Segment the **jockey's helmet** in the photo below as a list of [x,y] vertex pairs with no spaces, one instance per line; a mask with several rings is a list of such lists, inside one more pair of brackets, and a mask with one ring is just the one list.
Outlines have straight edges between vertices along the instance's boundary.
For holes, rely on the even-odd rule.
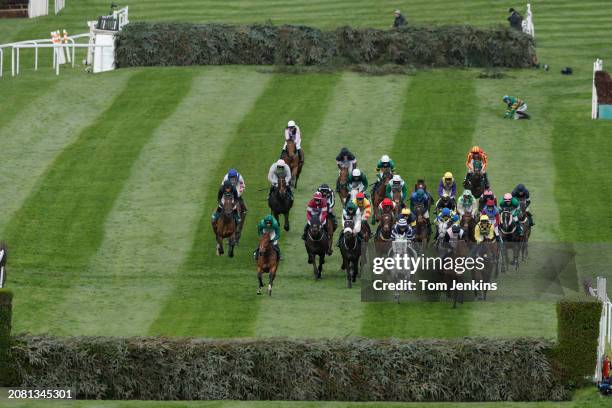
[[411,214],[411,210],[407,207],[401,210],[401,214],[405,216],[409,216]]
[[352,175],[353,179],[361,180],[361,175],[362,175],[360,170],[359,169],[355,169],[352,171]]
[[505,193],[503,197],[505,202],[510,202],[512,199],[513,198],[511,194],[509,193]]
[[318,191],[314,193],[313,198],[315,201],[319,201],[324,198],[323,197],[323,196],[321,192]]
[[237,170],[232,168],[233,169],[229,169],[228,174],[227,173],[228,178],[236,178],[238,177],[238,173]]
[[455,214],[454,214],[451,219],[452,219],[453,222],[458,222],[460,218],[459,219],[459,215]]
[[387,197],[382,201],[381,205],[383,208],[388,207],[392,207],[393,205],[393,201]]
[[402,231],[404,231],[408,226],[407,220],[404,218],[400,218],[397,222],[398,228]]
[[523,184],[519,184],[516,186],[516,190],[519,192],[524,192],[526,189],[524,185]]
[[451,228],[452,232],[455,233],[455,234],[460,232],[460,226],[456,224],[454,224]]
[[228,179],[229,180],[225,180],[223,184],[223,188],[226,190],[233,188],[233,186],[232,182]]
[[510,96],[508,95],[504,95],[502,99],[503,101],[507,103],[510,99]]
[[441,213],[442,217],[450,217],[451,213],[451,210],[448,208],[443,208]]
[[290,120],[287,125],[288,128],[292,128],[297,126],[296,125],[295,121],[291,120]]
[[364,200],[365,196],[366,195],[362,192],[359,192],[356,197],[357,200],[360,201]]
[[390,157],[387,155],[383,155],[380,160],[382,164],[383,163],[389,163],[390,161]]
[[480,217],[480,223],[489,223],[490,221],[488,216],[484,214],[483,213]]
[[284,167],[286,164],[284,160],[283,159],[279,159],[276,163],[277,167]]
[[274,219],[272,215],[266,215],[264,218],[264,224],[268,225],[268,226],[273,224],[273,221]]
[[470,152],[474,154],[477,153],[481,153],[482,150],[481,149],[479,146],[476,145],[471,148]]
[[484,191],[483,196],[488,197],[493,197],[494,195],[492,191],[488,189]]
[[346,207],[346,210],[348,214],[353,215],[355,214],[357,209],[356,205],[352,202],[349,202]]
[[396,174],[396,175],[393,176],[392,181],[395,184],[400,184],[402,181],[401,176],[400,176]]
[[450,172],[446,172],[444,175],[444,179],[449,182],[452,182],[454,179],[453,174]]
[[489,199],[486,201],[486,205],[487,207],[491,207],[495,205],[495,203],[493,199]]

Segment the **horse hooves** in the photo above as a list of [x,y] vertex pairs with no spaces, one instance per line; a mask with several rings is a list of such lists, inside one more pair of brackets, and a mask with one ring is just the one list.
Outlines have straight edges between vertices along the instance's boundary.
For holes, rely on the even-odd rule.
[[261,291],[259,288],[257,291],[257,295],[261,295]]
[[329,256],[331,256],[333,253],[333,249],[330,249],[325,253]]
[[284,226],[284,230],[287,231],[289,231],[290,227],[288,224],[285,224]]
[[307,260],[308,264],[312,264],[313,262],[313,260],[312,259],[308,259],[308,262]]

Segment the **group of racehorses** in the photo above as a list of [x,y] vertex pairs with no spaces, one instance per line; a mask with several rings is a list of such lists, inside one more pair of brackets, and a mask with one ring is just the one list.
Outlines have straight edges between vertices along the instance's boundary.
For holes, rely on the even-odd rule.
[[[379,256],[388,253],[392,246],[392,230],[401,213],[401,209],[407,206],[401,191],[391,190],[392,199],[395,204],[393,211],[378,211],[379,205],[387,195],[387,186],[393,176],[391,169],[385,169],[370,193],[372,214],[370,222],[378,225],[374,234],[366,220],[362,221],[361,232],[357,235],[352,233],[355,226],[350,221],[342,222],[338,244],[342,258],[341,268],[346,271],[347,287],[352,287],[362,266],[367,262],[368,244],[373,235],[375,253]],[[410,245],[422,254],[432,245],[444,257],[464,256],[472,251],[475,241],[476,214],[467,212],[461,215],[459,224],[464,233],[461,242],[445,242],[439,236],[431,240],[432,226],[428,216],[429,208],[418,204],[413,207],[415,231],[415,242]],[[289,139],[281,157],[291,170],[291,186],[287,185],[284,178],[279,178],[277,185],[271,188],[268,198],[268,203],[271,213],[277,221],[284,215],[284,231],[290,231],[289,214],[294,202],[290,189],[296,189],[303,164],[303,155],[300,161],[295,144]],[[326,223],[315,215],[311,220],[305,239],[305,245],[308,256],[308,263],[312,264],[315,279],[321,279],[325,257],[332,254],[337,224],[329,217]],[[223,208],[223,214],[213,228],[217,238],[218,253],[223,254],[223,238],[229,238],[229,255],[232,256],[234,247],[239,241],[246,213],[240,208],[241,220],[239,226],[235,222],[231,212],[241,205],[228,196]],[[516,246],[511,263],[518,267],[519,252],[526,258],[529,233],[525,204],[521,201],[521,211],[518,220],[522,226],[520,235],[513,215],[502,211],[499,231],[502,242],[522,242],[517,252]],[[269,232],[260,236],[256,258],[257,272],[259,283],[258,294],[263,286],[262,275],[269,272],[268,291],[270,295],[280,260],[278,253],[273,249]],[[489,260],[491,270],[497,275],[499,260],[508,262],[508,247],[496,240],[484,241],[477,252]],[[340,165],[335,191],[344,207],[356,194],[349,183],[349,166]],[[466,178],[464,187],[471,190],[476,199],[480,199],[485,189],[485,175],[475,171]],[[452,272],[443,271],[444,279],[450,282],[464,278]],[[442,198],[449,201],[444,205],[456,211],[455,198]],[[423,179],[414,184],[414,191],[427,188]],[[485,270],[482,276],[473,276],[478,279],[490,279]],[[436,230],[440,230],[451,225],[438,225]],[[480,293],[479,298],[486,298],[486,293]],[[508,266],[502,261],[502,270]],[[456,293],[455,302],[459,299]]]

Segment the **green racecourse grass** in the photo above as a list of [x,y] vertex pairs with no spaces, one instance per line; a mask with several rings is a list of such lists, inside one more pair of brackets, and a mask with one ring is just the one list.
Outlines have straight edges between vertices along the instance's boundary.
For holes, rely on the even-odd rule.
[[[501,80],[478,79],[476,70],[423,70],[412,76],[369,77],[350,73],[290,75],[258,73],[255,67],[215,67],[131,69],[93,76],[66,67],[58,79],[46,67],[35,73],[25,67],[29,57],[23,53],[23,74],[18,78],[0,78],[0,236],[10,244],[9,285],[16,291],[14,330],[67,335],[89,335],[292,336],[450,337],[479,335],[556,337],[554,305],[536,301],[523,304],[467,304],[453,312],[447,304],[397,305],[361,304],[358,288],[347,291],[337,252],[326,262],[323,281],[314,283],[301,238],[306,200],[318,184],[336,180],[334,156],[344,144],[356,152],[362,169],[372,178],[377,157],[388,152],[396,161],[399,173],[411,184],[422,175],[433,191],[441,174],[448,169],[462,180],[466,150],[476,142],[489,152],[491,184],[498,195],[524,181],[532,192],[536,222],[533,240],[600,243],[610,241],[609,195],[612,190],[612,122],[590,121],[592,61],[597,56],[612,64],[612,5],[608,1],[533,1],[539,60],[552,66],[550,72],[531,70],[511,71]],[[467,22],[484,27],[505,19],[507,5],[488,1],[272,1],[141,1],[130,2],[130,20],[248,22],[300,23],[329,28],[344,24],[386,28],[394,8],[404,9],[409,21],[427,24]],[[280,239],[284,256],[272,298],[255,296],[256,282],[251,256],[255,243],[255,222],[266,213],[266,173],[282,147],[282,128],[288,119],[295,119],[303,129],[306,161],[291,219],[292,230]],[[222,174],[235,165],[246,177],[249,212],[243,238],[235,259],[216,258],[209,220]],[[66,28],[72,33],[85,31],[85,22],[106,11],[107,1],[70,2],[60,16],[24,21],[0,21],[0,42],[45,37],[51,29]],[[526,98],[533,121],[503,121],[501,96],[507,93]],[[609,274],[601,253],[583,251],[577,261],[581,275]],[[569,78],[558,74],[563,66],[573,66],[575,74]]]

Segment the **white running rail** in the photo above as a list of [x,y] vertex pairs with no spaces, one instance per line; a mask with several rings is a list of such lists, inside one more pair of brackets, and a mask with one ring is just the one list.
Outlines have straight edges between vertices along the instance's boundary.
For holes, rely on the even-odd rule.
[[601,59],[597,59],[593,65],[593,73],[592,96],[592,119],[598,119],[598,98],[596,86],[595,79],[596,72],[603,70],[603,62]]
[[612,303],[608,297],[606,287],[607,280],[603,277],[597,277],[597,286],[595,294],[598,299],[602,302],[602,310],[600,320],[598,345],[596,366],[594,378],[596,382],[601,381],[602,377],[602,365],[607,343],[612,347]]
[[527,34],[534,38],[535,38],[535,30],[533,21],[533,17],[531,9],[531,4],[529,3],[528,2],[527,7],[526,15],[522,23],[522,31]]

